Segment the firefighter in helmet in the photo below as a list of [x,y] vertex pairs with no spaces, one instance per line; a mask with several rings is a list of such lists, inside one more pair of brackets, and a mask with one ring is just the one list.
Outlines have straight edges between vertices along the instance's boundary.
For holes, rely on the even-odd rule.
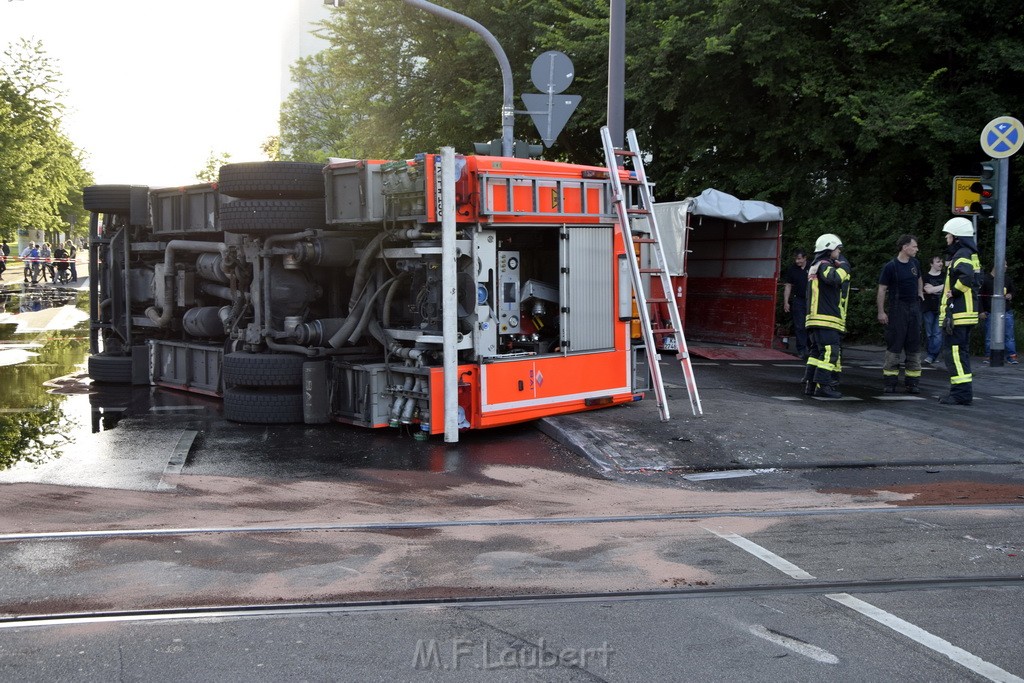
[[944,360],[950,375],[950,392],[938,401],[945,405],[970,405],[973,399],[972,378],[970,362],[970,333],[979,320],[979,292],[984,278],[978,255],[978,250],[971,221],[963,217],[954,217],[945,223],[942,230],[946,237],[949,260],[943,300],[939,313],[939,324],[944,336]]
[[804,394],[837,400],[843,396],[838,389],[841,366],[841,341],[846,329],[845,325],[850,284],[851,266],[841,251],[842,243],[838,236],[831,234],[822,234],[815,243],[815,254],[808,268],[806,328],[810,339],[810,353],[805,370],[804,381]]

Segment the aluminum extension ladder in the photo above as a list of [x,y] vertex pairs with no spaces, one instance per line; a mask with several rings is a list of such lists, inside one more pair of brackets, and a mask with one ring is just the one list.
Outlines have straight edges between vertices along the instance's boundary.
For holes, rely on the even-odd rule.
[[[672,335],[675,339],[677,357],[681,363],[693,416],[702,415],[702,408],[669,273],[657,221],[653,210],[654,198],[648,182],[634,129],[627,130],[628,150],[615,148],[607,126],[603,126],[600,131],[613,194],[613,199],[622,229],[621,234],[627,254],[634,255],[636,244],[649,244],[654,257],[651,267],[641,267],[637,258],[628,258],[634,293],[653,386],[662,421],[666,421],[670,418],[665,389],[659,362],[660,358],[655,345],[655,337]],[[658,275],[664,294],[664,298],[647,298],[642,279],[643,274]],[[670,327],[653,328],[651,305],[666,304],[670,318]],[[646,217],[650,238],[633,235],[631,217]],[[636,186],[637,206],[630,206],[623,192],[623,185]],[[620,177],[620,157],[624,168],[626,160],[632,164],[632,171],[628,180]]]

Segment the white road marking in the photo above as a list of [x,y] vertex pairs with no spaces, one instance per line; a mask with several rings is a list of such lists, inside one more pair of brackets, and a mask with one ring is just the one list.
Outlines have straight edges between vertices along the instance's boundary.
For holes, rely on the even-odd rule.
[[788,401],[802,401],[802,398],[798,397],[790,396],[773,396],[773,398],[777,400]]
[[844,396],[841,398],[836,399],[832,399],[821,397],[814,396],[813,398],[816,400],[829,402],[848,401],[860,401],[864,400],[857,397],[851,396]]
[[827,598],[844,605],[944,656],[989,680],[1005,683],[1024,683],[1023,679],[996,666],[908,622],[857,598],[845,593],[825,595]]
[[695,366],[715,366],[719,365],[719,363],[715,362],[692,362],[691,364]]
[[887,401],[916,401],[925,400],[925,397],[914,395],[902,395],[897,394],[893,395],[884,395],[876,397],[878,400]]
[[802,368],[805,364],[800,362],[794,361],[795,362],[783,363],[773,363],[772,365],[775,367],[793,368],[800,367]]
[[1007,395],[1005,396],[993,396],[993,398],[1005,400],[1024,400],[1024,396],[1016,395]]
[[910,522],[929,528],[934,528],[939,529],[944,528],[940,525],[931,523],[923,521],[918,519],[912,518],[902,518],[906,521]]
[[737,534],[725,532],[720,532],[704,527],[708,531],[746,551],[752,555],[795,579],[807,580],[815,577],[786,560],[763,547]]
[[[848,607],[942,655],[989,680],[999,683],[1024,683],[1024,679],[1004,670],[949,642],[885,611],[846,593],[825,595],[829,599]],[[800,579],[814,579],[811,575],[783,558],[737,534],[720,532],[704,527],[708,531],[733,544],[792,577]],[[751,634],[766,637],[757,631],[751,627]],[[785,638],[764,629],[766,633],[779,638]]]
[[731,470],[707,472],[685,475],[681,478],[692,481],[698,481],[747,477],[775,471],[774,469],[743,469],[739,470]]
[[835,664],[839,662],[838,658],[826,650],[809,644],[794,638],[786,636],[770,630],[763,626],[755,625],[749,627],[749,632],[758,637],[786,648],[798,654],[802,655],[820,663]]

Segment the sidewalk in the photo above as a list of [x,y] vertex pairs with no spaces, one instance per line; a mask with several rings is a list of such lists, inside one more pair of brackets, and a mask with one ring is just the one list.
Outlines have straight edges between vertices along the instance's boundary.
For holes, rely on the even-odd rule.
[[1002,464],[1024,464],[1024,429],[1019,411],[1024,401],[1024,372],[1017,366],[993,368],[974,362],[975,403],[967,407],[938,405],[937,398],[948,391],[948,375],[944,367],[924,368],[921,396],[882,394],[881,365],[884,353],[882,347],[861,346],[844,349],[842,390],[846,398],[836,401],[803,397],[800,388],[803,365],[795,356],[791,362],[733,363],[695,361],[695,374],[703,406],[703,417],[692,416],[679,364],[663,357],[662,365],[669,396],[670,421],[661,423],[653,392],[635,404],[543,419],[539,426],[543,432],[586,458],[609,476],[656,470],[708,471],[737,469]]

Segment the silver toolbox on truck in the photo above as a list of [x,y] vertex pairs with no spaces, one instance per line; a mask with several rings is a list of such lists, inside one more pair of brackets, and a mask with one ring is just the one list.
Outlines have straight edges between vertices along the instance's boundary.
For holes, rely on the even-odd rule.
[[154,235],[193,235],[199,233],[215,233],[219,230],[217,217],[219,196],[215,184],[208,183],[182,187],[155,189],[150,192],[152,227]]
[[381,164],[368,161],[340,161],[328,165],[324,168],[326,188],[326,222],[331,225],[350,225],[379,222],[385,217],[381,177]]
[[222,373],[223,359],[223,346],[218,344],[161,340],[150,340],[150,375],[152,383],[156,385],[219,396],[223,393]]

